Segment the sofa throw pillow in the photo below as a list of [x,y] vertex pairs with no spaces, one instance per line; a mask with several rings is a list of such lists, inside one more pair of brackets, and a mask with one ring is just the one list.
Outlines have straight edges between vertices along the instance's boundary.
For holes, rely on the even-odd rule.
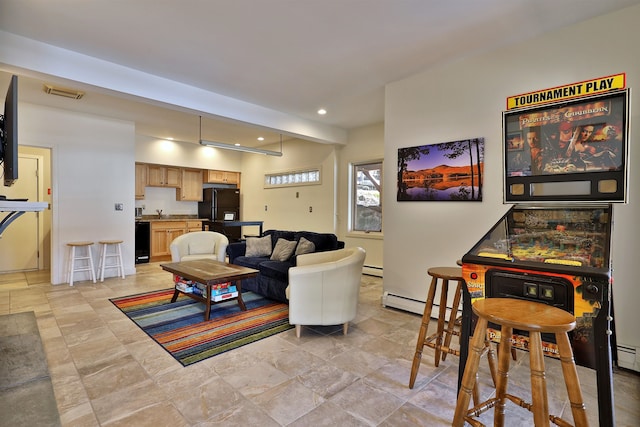
[[246,239],[246,251],[245,256],[250,257],[262,257],[271,255],[272,249],[271,236],[268,235],[260,238],[255,237],[251,237]]
[[296,247],[297,241],[290,241],[280,238],[277,241],[272,253],[270,259],[276,261],[287,261],[292,255]]
[[188,248],[188,253],[192,255],[197,254],[213,254],[215,249],[215,241],[210,240],[206,239],[201,240],[203,241],[193,241],[189,243]]
[[303,237],[301,237],[295,250],[295,254],[296,256],[304,254],[311,253],[315,252],[315,244],[307,239]]

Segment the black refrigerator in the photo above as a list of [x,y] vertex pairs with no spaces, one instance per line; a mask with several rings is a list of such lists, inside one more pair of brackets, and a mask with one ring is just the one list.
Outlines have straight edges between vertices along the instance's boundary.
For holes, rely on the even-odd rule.
[[[240,190],[232,188],[203,188],[203,201],[198,203],[198,217],[204,219],[209,219],[213,221],[240,220]],[[241,227],[221,227],[218,229],[214,223],[213,231],[218,231],[222,232],[232,241],[240,240],[241,236]]]

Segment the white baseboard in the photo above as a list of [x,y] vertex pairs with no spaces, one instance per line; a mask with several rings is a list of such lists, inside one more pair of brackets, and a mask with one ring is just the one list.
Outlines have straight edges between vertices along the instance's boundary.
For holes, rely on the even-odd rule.
[[[383,292],[382,301],[383,307],[390,307],[418,314],[423,315],[426,303],[426,302],[413,299],[389,293],[390,292]],[[434,302],[430,318],[437,319],[439,312],[439,304],[435,303]],[[445,319],[449,319],[451,312],[451,307],[446,306]],[[459,307],[457,314],[459,317],[462,313],[462,307]]]
[[392,294],[388,292],[383,292],[382,301],[383,307],[391,307],[418,314],[423,314],[424,310],[425,302],[412,299]]
[[620,367],[640,372],[640,352],[638,348],[631,346],[624,345],[618,344],[617,346],[618,364]]
[[372,266],[365,265],[364,267],[363,265],[363,274],[378,277],[383,277],[383,269],[382,267]]

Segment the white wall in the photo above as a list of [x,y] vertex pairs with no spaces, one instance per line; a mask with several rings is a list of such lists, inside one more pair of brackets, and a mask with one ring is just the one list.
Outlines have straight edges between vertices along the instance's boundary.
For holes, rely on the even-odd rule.
[[[315,143],[295,139],[286,141],[283,146],[283,156],[279,157],[244,153],[242,161],[241,213],[242,220],[264,220],[264,229],[302,230],[321,232],[336,233],[335,224],[336,203],[335,196],[336,174],[336,153],[333,145]],[[264,174],[321,166],[322,183],[318,185],[301,186],[282,188],[264,188]],[[272,150],[279,151],[279,147],[265,147]],[[308,211],[312,206],[312,212]]]
[[[120,239],[124,241],[123,251],[125,274],[134,274],[134,212],[133,208],[135,175],[134,160],[134,124],[132,123],[25,103],[20,105],[20,119],[19,124],[20,144],[51,148],[52,200],[51,281],[54,285],[66,282],[67,242],[76,241],[94,241],[93,253],[96,260],[98,252],[98,239]],[[115,203],[124,203],[124,211],[115,211]],[[106,270],[105,275],[116,276],[116,269]],[[82,280],[85,273],[78,273],[75,280]]]
[[[528,42],[440,67],[387,86],[386,95],[385,136],[385,197],[384,290],[400,287],[410,289],[409,297],[425,301],[428,283],[426,271],[430,266],[451,265],[471,248],[508,208],[502,201],[501,114],[508,96],[623,72],[627,72],[627,85],[636,90],[632,92],[630,152],[629,204],[614,206],[613,258],[615,283],[613,287],[618,343],[640,348],[640,335],[636,326],[640,323],[640,312],[637,308],[640,295],[634,264],[640,251],[640,233],[638,223],[640,216],[640,151],[636,145],[640,133],[640,57],[636,54],[638,37],[637,24],[640,19],[640,5],[616,13],[599,17]],[[396,187],[397,148],[452,141],[471,137],[485,137],[484,199],[481,203],[467,202],[426,202],[398,203],[388,190]]]

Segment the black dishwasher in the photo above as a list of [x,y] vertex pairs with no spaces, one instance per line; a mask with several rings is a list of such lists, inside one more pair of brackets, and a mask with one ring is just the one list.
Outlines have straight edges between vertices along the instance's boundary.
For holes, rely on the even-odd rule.
[[135,264],[148,263],[150,259],[150,221],[135,221]]

